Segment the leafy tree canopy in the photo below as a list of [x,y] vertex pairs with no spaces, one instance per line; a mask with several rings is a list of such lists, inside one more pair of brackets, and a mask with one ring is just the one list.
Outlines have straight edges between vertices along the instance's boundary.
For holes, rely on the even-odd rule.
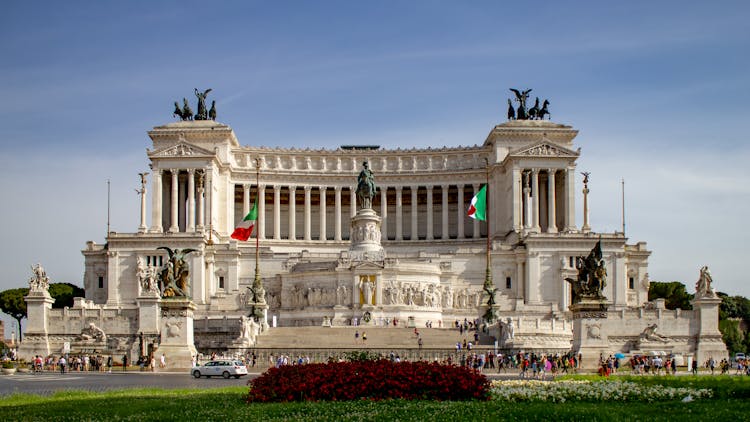
[[658,282],[652,281],[649,286],[648,299],[650,301],[661,298],[665,299],[665,305],[667,309],[675,309],[679,308],[685,310],[691,310],[692,306],[690,302],[693,298],[693,295],[688,293],[684,284],[676,281],[670,282]]
[[51,307],[55,308],[72,307],[74,302],[73,299],[76,297],[85,297],[85,290],[70,283],[51,283],[49,289],[50,295],[56,300]]

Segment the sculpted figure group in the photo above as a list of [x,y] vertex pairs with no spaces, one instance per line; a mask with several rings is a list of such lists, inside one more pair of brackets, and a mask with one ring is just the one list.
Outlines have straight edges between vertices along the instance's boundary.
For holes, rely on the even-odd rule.
[[173,117],[179,117],[181,121],[204,120],[216,120],[217,111],[216,110],[216,102],[212,100],[212,105],[210,111],[206,106],[206,98],[208,93],[212,91],[210,88],[202,92],[196,89],[193,90],[198,100],[198,108],[197,113],[193,116],[193,111],[190,107],[187,99],[183,97],[183,105],[181,108],[176,100],[174,103],[175,108],[173,112]]
[[578,259],[577,265],[578,269],[578,275],[577,279],[566,278],[565,280],[571,284],[573,291],[572,303],[577,303],[584,299],[605,299],[602,293],[606,283],[607,272],[606,270],[601,248],[601,241],[598,241],[587,257],[582,259]]

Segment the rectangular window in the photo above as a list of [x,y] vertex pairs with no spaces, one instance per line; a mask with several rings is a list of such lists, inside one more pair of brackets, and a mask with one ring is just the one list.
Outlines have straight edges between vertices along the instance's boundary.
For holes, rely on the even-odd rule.
[[634,277],[629,277],[629,289],[634,289],[635,287],[635,281]]
[[574,258],[575,257],[571,256],[569,258],[569,266],[570,268],[574,268],[575,266]]
[[224,278],[225,277],[221,276],[219,278],[219,287],[220,289],[224,289]]
[[511,277],[506,277],[506,289],[511,289],[512,287],[512,281]]
[[98,288],[100,288],[100,289],[104,287],[104,280],[103,276],[99,276],[98,279]]

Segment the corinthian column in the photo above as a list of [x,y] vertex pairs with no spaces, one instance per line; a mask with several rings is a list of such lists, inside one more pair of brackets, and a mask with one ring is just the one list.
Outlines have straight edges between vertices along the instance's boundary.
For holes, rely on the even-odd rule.
[[402,204],[402,192],[403,188],[401,186],[397,186],[396,189],[396,240],[403,240],[402,223],[403,225]]
[[188,192],[187,217],[186,232],[195,232],[195,169],[187,169],[188,173],[188,186],[187,188]]
[[427,193],[427,215],[426,240],[434,240],[433,225],[433,185],[426,185]]
[[281,189],[281,185],[273,185],[274,195],[274,240],[281,240],[281,221],[280,212],[281,204],[280,206]]
[[334,241],[342,241],[341,221],[341,217],[342,205],[341,196],[342,186],[335,186],[334,190],[335,192],[335,215],[334,213],[335,220],[334,225],[335,223]]
[[418,186],[413,186],[410,188],[411,194],[411,233],[410,240],[419,240],[418,231]]
[[[476,239],[480,238],[481,236],[480,228],[479,223],[480,220],[476,219],[472,219],[472,223],[473,225],[472,227],[473,233],[472,237]],[[477,194],[480,188],[480,184],[473,184],[473,195]],[[486,217],[489,218],[489,216]]]
[[258,219],[256,223],[258,226],[258,230],[257,234],[258,238],[262,240],[265,239],[265,185],[259,185],[257,194],[258,206]]
[[449,185],[442,185],[442,196],[441,211],[442,219],[441,224],[442,228],[441,235],[441,239],[445,240],[449,239],[448,214],[448,197]]
[[289,230],[288,228],[289,237],[288,235],[289,240],[296,240],[296,192],[296,186],[292,185],[289,188]]
[[539,215],[539,204],[540,200],[539,189],[539,169],[532,169],[532,210],[533,208],[532,217],[532,228],[536,233],[540,232]]
[[304,186],[304,240],[309,241],[311,240],[311,192],[312,186]]
[[381,200],[381,239],[387,240],[387,186],[380,186]]
[[547,233],[557,233],[556,218],[555,191],[555,177],[556,169],[548,169],[548,226]]
[[178,220],[178,195],[179,191],[178,180],[178,174],[179,170],[175,169],[170,169],[171,175],[171,223],[169,231],[173,233],[179,231]]
[[[457,207],[457,239],[465,239],[464,224],[466,216],[466,211],[464,208],[464,184],[462,183],[457,186],[458,190]],[[471,220],[476,220],[475,218]]]
[[152,182],[153,186],[152,201],[152,223],[150,231],[152,232],[159,233],[163,232],[162,219],[162,184],[163,170],[157,168],[153,170],[153,178]]
[[326,222],[326,186],[319,186],[320,202],[319,210],[320,216],[320,229],[319,240],[323,241],[327,240],[327,236],[326,231],[327,231]]

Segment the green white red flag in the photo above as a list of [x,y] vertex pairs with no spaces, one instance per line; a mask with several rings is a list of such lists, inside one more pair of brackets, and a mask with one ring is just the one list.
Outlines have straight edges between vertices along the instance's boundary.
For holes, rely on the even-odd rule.
[[237,226],[231,235],[231,238],[242,241],[247,241],[251,236],[255,226],[257,219],[257,204],[258,200],[257,196],[256,196],[254,205],[248,214],[244,218]]
[[486,191],[487,185],[485,184],[475,195],[472,199],[467,213],[468,217],[483,221],[486,221]]

